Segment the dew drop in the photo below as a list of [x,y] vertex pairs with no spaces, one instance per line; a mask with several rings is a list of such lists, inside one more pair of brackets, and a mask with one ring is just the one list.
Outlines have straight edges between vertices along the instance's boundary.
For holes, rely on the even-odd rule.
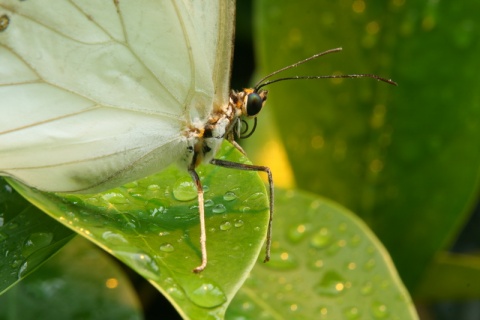
[[246,213],[250,211],[251,209],[250,207],[246,206],[242,206],[240,209],[240,210],[242,213]]
[[239,228],[243,226],[244,224],[243,220],[235,220],[234,225],[236,228]]
[[349,320],[353,320],[360,319],[361,314],[360,310],[356,307],[350,307],[343,310],[343,313],[345,317],[345,319]]
[[53,234],[51,233],[37,232],[39,233],[32,233],[26,240],[22,248],[22,254],[25,258],[29,256],[36,251],[47,246],[52,242],[53,238]]
[[204,206],[206,207],[210,207],[214,206],[214,201],[211,199],[207,199],[206,201],[205,199]]
[[230,230],[232,228],[232,224],[228,221],[224,221],[220,226],[220,230],[225,231]]
[[224,194],[223,199],[226,201],[232,201],[236,199],[237,199],[237,196],[234,192],[230,191],[229,191]]
[[375,260],[373,259],[369,259],[364,265],[364,270],[369,271],[373,270],[375,268],[376,264]]
[[123,194],[116,192],[110,192],[102,195],[102,198],[106,201],[112,204],[123,204],[128,203],[128,201]]
[[324,296],[331,296],[329,297],[337,296],[341,294],[345,291],[345,282],[344,278],[340,276],[337,272],[333,271],[327,271],[324,275],[318,284],[314,288],[317,294]]
[[373,291],[373,283],[368,281],[362,285],[360,289],[360,293],[365,296],[370,295]]
[[175,250],[172,244],[168,243],[165,243],[160,246],[160,250],[163,252],[173,252]]
[[315,233],[312,237],[310,241],[311,246],[318,249],[323,249],[331,245],[332,241],[333,241],[333,237],[329,230],[326,228],[321,228],[320,230]]
[[380,302],[376,301],[374,301],[371,306],[371,312],[375,319],[384,319],[388,317],[389,316],[389,312],[387,306],[384,304]]
[[190,177],[182,177],[176,181],[173,187],[173,195],[176,200],[181,201],[189,201],[195,199],[197,196],[197,191],[194,183],[191,179]]
[[300,224],[292,227],[288,230],[288,234],[287,235],[289,240],[294,244],[299,242],[304,239],[305,235],[306,235],[307,227],[305,224]]
[[271,251],[270,261],[263,266],[267,267],[271,269],[282,270],[290,270],[294,269],[298,267],[298,260],[293,253],[286,250],[282,250],[281,248],[276,248]]
[[124,236],[120,234],[110,231],[106,231],[102,234],[102,238],[107,242],[110,244],[115,245],[127,244],[128,242]]
[[226,207],[222,204],[218,204],[213,207],[212,212],[215,213],[219,214],[220,213],[224,213],[226,211]]
[[29,272],[28,265],[28,261],[25,261],[20,267],[18,271],[18,272],[17,276],[19,280],[20,279],[27,274],[28,270]]
[[159,281],[160,279],[160,272],[159,267],[153,258],[149,255],[145,253],[134,252],[116,251],[114,255],[121,257],[126,262],[137,272],[146,278],[150,280]]
[[191,290],[187,290],[187,295],[190,300],[195,304],[201,307],[207,308],[211,308],[216,307],[221,305],[227,301],[226,295],[219,286],[211,282],[204,282],[199,285],[191,287]]
[[0,232],[0,242],[7,239],[8,237],[8,235],[2,232]]

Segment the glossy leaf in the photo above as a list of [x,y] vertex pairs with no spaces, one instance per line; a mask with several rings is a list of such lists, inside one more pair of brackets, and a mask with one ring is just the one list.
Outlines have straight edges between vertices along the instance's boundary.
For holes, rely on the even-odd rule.
[[64,246],[75,234],[74,232],[60,224],[55,220],[46,215],[40,210],[24,199],[7,184],[4,179],[0,179],[0,294],[34,271],[49,258]]
[[46,263],[33,274],[0,297],[0,319],[128,319],[133,320],[142,318],[140,306],[129,280],[115,262],[82,238],[78,236],[74,241],[70,242],[60,253]]
[[277,197],[274,238],[271,262],[266,264],[259,262],[229,308],[226,319],[402,319],[418,319],[409,295],[404,287],[386,250],[365,224],[352,213],[337,204],[319,197],[300,192],[278,190]]
[[[172,167],[158,174],[100,194],[90,195],[63,195],[38,192],[17,183],[13,184],[25,197],[57,220],[98,245],[128,265],[151,282],[173,303],[181,315],[187,319],[221,319],[226,308],[255,262],[265,238],[268,209],[265,187],[256,173],[222,168],[209,165],[199,167],[199,174],[205,189],[208,262],[207,268],[200,274],[192,273],[193,268],[200,264],[199,229],[197,198],[195,189],[188,173]],[[244,163],[248,160],[226,142],[218,157]]]
[[479,72],[479,24],[475,14],[480,8],[477,2],[471,1],[459,5],[453,2],[428,2],[304,1],[300,2],[263,0],[257,2],[256,11],[258,52],[262,67],[260,74],[265,74],[324,50],[342,46],[344,52],[324,57],[281,75],[322,75],[336,73],[372,73],[394,79],[400,86],[395,87],[369,79],[290,81],[271,85],[268,106],[273,110],[298,186],[331,198],[353,210],[367,222],[387,247],[408,287],[413,290],[436,253],[451,241],[468,215],[477,197],[479,184],[480,143]]

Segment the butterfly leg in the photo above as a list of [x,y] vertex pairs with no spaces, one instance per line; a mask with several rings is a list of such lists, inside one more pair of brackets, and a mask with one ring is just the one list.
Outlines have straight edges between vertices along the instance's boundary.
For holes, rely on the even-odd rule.
[[227,168],[250,171],[261,171],[266,173],[268,177],[269,187],[269,219],[267,232],[266,245],[266,250],[264,262],[270,261],[271,238],[272,234],[273,210],[274,202],[273,177],[270,168],[263,166],[245,164],[233,162],[217,159],[212,159],[210,162],[211,164]]
[[205,220],[204,201],[204,197],[203,188],[199,177],[197,173],[194,169],[188,169],[189,172],[195,184],[197,189],[198,201],[199,214],[200,224],[200,236],[201,256],[202,256],[201,260],[201,264],[192,271],[198,273],[202,271],[206,268],[207,264],[206,234]]

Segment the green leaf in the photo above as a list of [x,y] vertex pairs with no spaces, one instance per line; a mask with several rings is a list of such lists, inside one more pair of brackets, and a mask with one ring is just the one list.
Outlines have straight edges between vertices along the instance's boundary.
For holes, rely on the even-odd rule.
[[258,53],[263,75],[324,50],[342,46],[344,52],[323,57],[280,75],[326,75],[334,73],[372,73],[394,79],[400,86],[395,87],[369,79],[359,79],[304,81],[287,81],[267,87],[270,93],[267,105],[274,113],[298,186],[333,199],[353,210],[367,222],[389,250],[407,286],[413,290],[435,254],[451,242],[470,212],[479,192],[480,136],[480,113],[478,93],[480,89],[480,59],[480,24],[476,14],[480,9],[478,1],[468,1],[459,6],[456,2],[354,1],[304,1],[300,3],[284,0],[262,0],[257,2],[256,12]]
[[[158,174],[100,194],[90,195],[63,195],[39,192],[14,182],[14,187],[33,203],[62,223],[101,247],[128,265],[151,282],[172,302],[182,316],[189,319],[217,319],[223,317],[226,308],[254,264],[265,238],[268,216],[268,204],[265,187],[256,173],[222,168],[208,165],[199,167],[198,171],[205,190],[208,262],[207,268],[199,274],[192,273],[193,268],[200,264],[199,227],[197,196],[191,179],[187,172],[171,167]],[[217,157],[243,163],[248,160],[229,144],[225,142]]]
[[78,236],[74,241],[70,242],[61,252],[46,263],[33,274],[0,297],[0,319],[124,319],[142,319],[141,309],[133,289],[127,277],[115,263],[103,253]]
[[437,301],[446,300],[455,301],[471,299],[472,300],[478,299],[480,290],[480,257],[471,255],[459,254],[445,252],[438,254],[427,270],[422,280],[416,293],[416,300],[425,301]]
[[0,178],[0,294],[31,273],[66,244],[76,234],[48,216],[24,199],[7,184],[4,179]]
[[258,262],[250,276],[233,301],[227,313],[227,319],[402,319],[418,319],[412,302],[398,275],[388,254],[382,245],[365,224],[352,213],[333,202],[303,192],[276,190],[276,212],[274,224],[272,259],[269,263]]

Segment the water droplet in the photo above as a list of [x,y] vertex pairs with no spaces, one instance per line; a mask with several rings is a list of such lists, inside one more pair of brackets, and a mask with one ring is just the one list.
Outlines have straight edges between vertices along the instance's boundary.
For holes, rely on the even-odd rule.
[[127,244],[128,242],[123,235],[110,231],[106,231],[102,234],[102,238],[107,242],[110,244],[116,245]]
[[223,199],[226,201],[232,201],[236,199],[237,199],[237,196],[234,192],[230,191],[229,191],[224,194]]
[[375,300],[372,304],[371,308],[371,312],[373,316],[377,319],[384,319],[388,317],[389,316],[389,312],[387,306],[384,304],[380,302],[376,301]]
[[250,207],[246,206],[242,206],[240,209],[240,210],[242,213],[246,213],[250,211],[251,209]]
[[350,238],[349,243],[349,245],[354,248],[358,247],[358,246],[361,242],[361,237],[358,235],[354,235]]
[[304,239],[307,229],[307,225],[303,224],[299,224],[290,228],[287,235],[289,240],[293,243],[297,243]]
[[290,270],[296,268],[298,265],[298,260],[293,253],[286,250],[282,250],[281,248],[276,248],[271,250],[270,261],[263,266],[273,269],[282,270]]
[[328,228],[321,228],[320,230],[315,233],[312,237],[310,241],[310,244],[315,248],[319,249],[323,249],[331,245],[332,241],[333,241],[333,237]]
[[214,206],[212,210],[213,213],[224,213],[226,211],[226,207],[222,204],[218,204]]
[[368,281],[361,286],[360,290],[361,294],[366,296],[371,294],[373,291],[373,283]]
[[360,319],[361,314],[360,310],[356,307],[351,307],[344,309],[343,313],[345,317],[345,319],[352,320]]
[[373,259],[369,259],[364,265],[364,270],[369,271],[370,271],[375,268],[376,264],[375,260]]
[[191,179],[190,177],[182,177],[176,181],[173,187],[173,195],[176,200],[181,201],[189,201],[194,199],[197,198],[197,190],[194,183]]
[[37,232],[39,233],[32,233],[27,239],[24,243],[23,247],[22,248],[22,254],[25,258],[29,256],[36,251],[47,246],[52,242],[53,238],[53,234],[51,233]]
[[20,279],[27,274],[27,271],[29,271],[28,266],[28,261],[25,261],[20,267],[17,274],[18,279]]
[[327,271],[324,275],[319,283],[315,286],[315,290],[319,295],[326,296],[331,296],[329,297],[337,296],[341,294],[345,291],[345,282],[344,278],[340,276],[337,272],[333,271]]
[[123,204],[128,203],[128,199],[122,194],[117,192],[110,192],[102,195],[102,198],[106,201],[112,204]]
[[214,201],[212,199],[208,199],[204,201],[204,207],[212,207],[214,205]]
[[232,224],[228,221],[224,221],[220,226],[220,230],[225,231],[230,230],[232,228]]
[[193,285],[193,287],[190,283],[187,287],[191,287],[186,292],[188,297],[192,302],[201,307],[207,308],[211,308],[216,307],[221,305],[227,301],[226,295],[219,286],[211,282],[203,282],[198,285]]
[[164,252],[173,252],[174,250],[174,248],[172,244],[168,243],[165,243],[160,246],[160,250]]
[[130,265],[134,270],[146,278],[150,280],[159,281],[160,279],[160,272],[159,267],[153,258],[149,255],[145,253],[137,252],[131,253],[133,252],[116,251],[113,253],[117,256],[121,257],[123,261]]
[[234,226],[237,228],[242,227],[244,224],[243,220],[235,220],[234,222]]
[[2,232],[0,232],[0,242],[8,238],[8,235]]

